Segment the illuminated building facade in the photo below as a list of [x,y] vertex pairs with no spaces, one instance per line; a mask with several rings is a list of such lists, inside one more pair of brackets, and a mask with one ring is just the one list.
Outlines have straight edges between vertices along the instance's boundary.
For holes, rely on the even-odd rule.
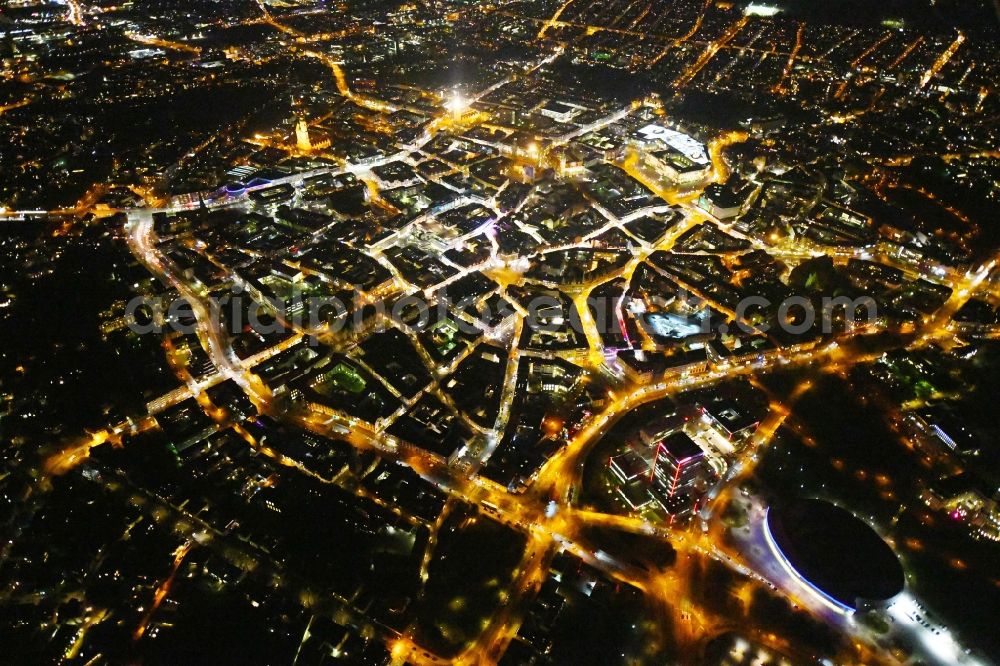
[[296,147],[302,152],[306,153],[311,152],[313,148],[309,134],[309,128],[305,118],[299,118],[296,124],[296,128],[295,132],[296,136]]
[[666,510],[672,514],[686,513],[693,510],[696,503],[699,486],[707,478],[711,471],[706,459],[704,451],[683,431],[678,431],[662,439],[656,446],[651,473],[651,485],[657,498]]

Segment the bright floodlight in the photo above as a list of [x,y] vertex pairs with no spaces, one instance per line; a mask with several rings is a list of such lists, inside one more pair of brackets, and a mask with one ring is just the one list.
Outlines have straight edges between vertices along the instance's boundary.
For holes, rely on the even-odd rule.
[[772,17],[779,13],[782,10],[778,7],[769,5],[754,3],[750,3],[744,10],[744,15],[749,16]]
[[469,109],[470,103],[458,90],[453,91],[450,99],[444,105],[447,110],[455,116],[459,116],[465,113]]

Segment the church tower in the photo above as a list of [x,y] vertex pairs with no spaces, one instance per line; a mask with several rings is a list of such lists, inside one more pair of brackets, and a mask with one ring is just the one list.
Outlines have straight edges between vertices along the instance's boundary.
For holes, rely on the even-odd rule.
[[311,152],[313,147],[309,135],[309,128],[307,122],[303,117],[299,117],[296,124],[296,144],[299,151],[306,153]]

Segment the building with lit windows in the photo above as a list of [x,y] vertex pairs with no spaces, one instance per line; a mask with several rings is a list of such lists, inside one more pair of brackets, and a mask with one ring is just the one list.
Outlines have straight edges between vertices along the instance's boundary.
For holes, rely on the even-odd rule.
[[678,431],[664,438],[656,444],[651,474],[651,484],[655,498],[667,512],[673,515],[686,514],[694,511],[705,482],[712,472],[704,452],[684,431]]
[[666,513],[672,519],[688,516],[696,512],[707,489],[720,472],[718,466],[707,451],[684,430],[689,424],[689,415],[677,413],[660,418],[641,428],[625,450],[608,459],[609,478],[618,494],[633,511],[653,506]]
[[636,141],[642,149],[640,154],[646,166],[680,187],[693,187],[704,182],[711,173],[711,163],[704,144],[685,134],[656,124],[652,124],[639,129],[636,135]]

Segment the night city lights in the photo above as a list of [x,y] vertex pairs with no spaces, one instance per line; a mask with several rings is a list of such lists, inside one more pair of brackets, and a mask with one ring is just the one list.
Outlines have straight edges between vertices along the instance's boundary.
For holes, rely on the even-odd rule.
[[0,664],[83,665],[317,664],[515,666],[987,666],[1000,660],[1000,451],[1000,5],[994,0],[342,0],[8,0],[0,8]]

